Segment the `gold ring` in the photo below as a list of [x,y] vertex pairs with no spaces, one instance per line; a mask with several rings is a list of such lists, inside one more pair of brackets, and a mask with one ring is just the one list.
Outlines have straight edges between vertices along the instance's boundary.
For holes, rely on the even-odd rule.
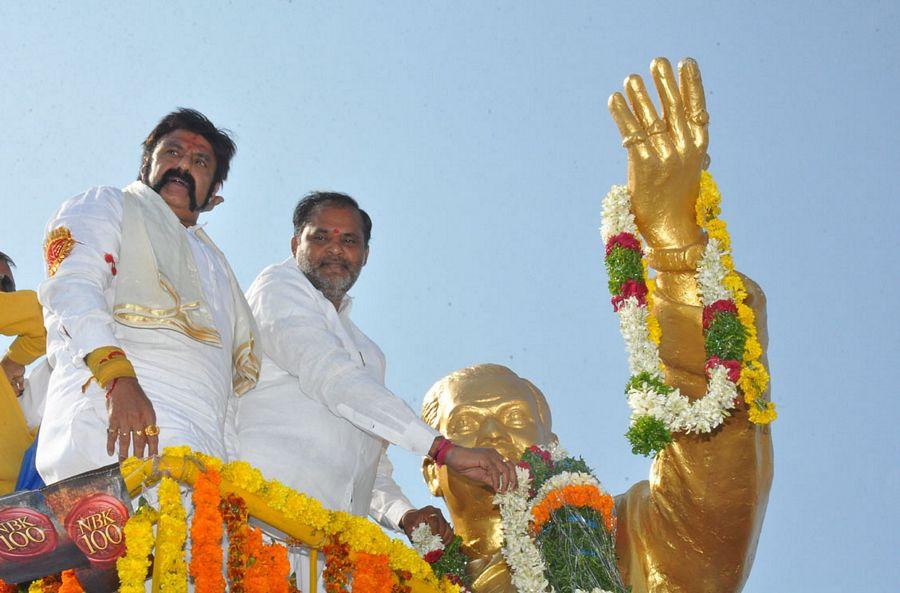
[[147,426],[143,429],[143,433],[147,436],[155,436],[159,434],[160,430],[158,426],[153,424]]
[[622,146],[625,148],[629,148],[636,144],[641,143],[646,141],[646,135],[642,132],[636,132],[625,137],[622,141]]
[[129,437],[131,433],[127,432],[119,432],[119,437]]
[[132,430],[133,433],[137,436],[143,436],[144,432],[143,430]]
[[661,119],[657,119],[649,125],[647,129],[647,133],[652,136],[653,135],[657,135],[666,132],[668,128],[665,122]]
[[116,429],[108,428],[107,431],[110,434],[116,433],[117,431]]
[[708,125],[709,121],[709,116],[708,112],[704,109],[698,109],[691,114],[690,119],[693,123],[700,126],[704,126]]

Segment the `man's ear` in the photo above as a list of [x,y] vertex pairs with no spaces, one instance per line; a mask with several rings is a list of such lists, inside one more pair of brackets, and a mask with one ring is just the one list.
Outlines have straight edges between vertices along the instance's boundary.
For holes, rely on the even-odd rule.
[[361,266],[365,266],[366,265],[369,254],[369,248],[368,244],[365,248]]
[[422,466],[422,471],[423,477],[432,495],[443,498],[443,494],[440,487],[438,477],[438,468],[434,461],[426,457],[423,459]]
[[294,235],[291,239],[291,250],[292,256],[296,257],[296,251],[299,243],[298,239],[296,235]]
[[218,183],[213,191],[211,196],[201,210],[201,212],[210,212],[217,206],[224,202],[224,198],[217,193],[221,190],[222,184]]

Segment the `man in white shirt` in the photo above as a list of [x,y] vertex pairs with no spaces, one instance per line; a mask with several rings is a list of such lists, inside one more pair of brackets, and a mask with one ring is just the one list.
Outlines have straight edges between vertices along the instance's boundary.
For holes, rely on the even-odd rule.
[[235,402],[236,441],[233,453],[291,487],[318,498],[327,508],[371,516],[388,528],[409,533],[423,521],[448,540],[451,533],[444,517],[433,507],[415,510],[391,477],[391,465],[385,453],[389,442],[434,460],[498,490],[515,484],[514,465],[492,449],[458,448],[421,420],[403,401],[384,386],[385,359],[380,349],[349,319],[351,300],[347,294],[367,260],[372,221],[353,199],[343,194],[316,192],[302,199],[294,211],[293,257],[265,269],[252,284],[246,295],[259,328],[263,350],[260,382],[253,392]]
[[245,392],[255,384],[259,366],[253,350],[254,327],[249,310],[225,258],[197,223],[200,212],[209,211],[223,201],[216,194],[226,177],[236,145],[199,112],[182,108],[164,117],[143,143],[143,160],[138,180],[125,188],[96,187],[65,202],[48,223],[45,241],[47,276],[38,290],[48,332],[47,354],[52,367],[37,457],[37,469],[48,483],[113,462],[130,454],[156,454],[162,446],[187,445],[211,455],[224,456],[224,426],[228,397]]

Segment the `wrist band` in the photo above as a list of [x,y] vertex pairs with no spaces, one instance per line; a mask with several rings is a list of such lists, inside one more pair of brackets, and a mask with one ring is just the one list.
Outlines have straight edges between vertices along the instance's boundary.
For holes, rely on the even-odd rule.
[[443,466],[447,453],[456,445],[450,440],[443,437],[436,450],[433,458],[437,466],[439,467]]
[[687,247],[672,249],[650,249],[646,255],[646,260],[650,267],[661,272],[669,271],[694,272],[696,269],[698,261],[702,256],[704,251],[705,245],[701,243],[697,243]]
[[101,387],[106,388],[113,379],[124,377],[137,377],[133,368],[124,351],[117,347],[101,347],[91,352],[85,359],[85,361],[92,374],[94,379],[98,382]]

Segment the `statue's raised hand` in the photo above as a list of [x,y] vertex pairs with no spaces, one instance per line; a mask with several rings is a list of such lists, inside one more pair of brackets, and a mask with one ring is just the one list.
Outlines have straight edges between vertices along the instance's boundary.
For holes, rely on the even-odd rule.
[[650,247],[656,250],[682,249],[701,242],[704,235],[695,222],[694,206],[699,187],[700,172],[707,161],[708,118],[700,72],[696,62],[688,57],[679,64],[679,80],[676,80],[671,64],[664,58],[656,58],[651,64],[651,74],[659,95],[663,113],[659,115],[640,76],[633,74],[626,78],[624,86],[629,101],[618,91],[609,98],[609,108],[623,138],[622,144],[628,151],[628,186],[638,227]]

